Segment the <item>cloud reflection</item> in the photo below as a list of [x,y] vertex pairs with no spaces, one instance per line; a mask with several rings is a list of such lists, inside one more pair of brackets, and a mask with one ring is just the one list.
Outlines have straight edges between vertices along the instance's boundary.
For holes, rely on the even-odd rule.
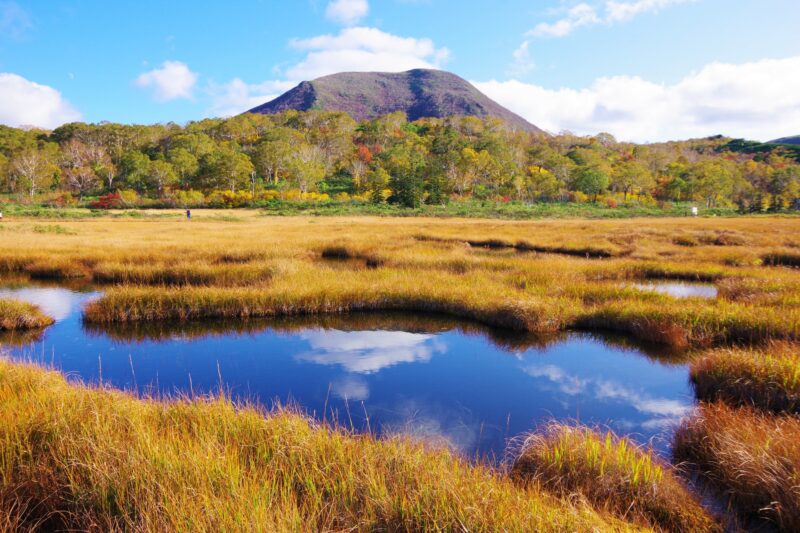
[[73,308],[78,306],[74,293],[66,289],[50,288],[22,288],[20,289],[0,289],[0,298],[6,298],[18,300],[36,305],[46,314],[57,320],[63,320],[72,314]]
[[[653,397],[645,393],[638,391],[612,380],[597,378],[588,378],[574,375],[555,365],[532,365],[522,369],[529,375],[536,378],[544,378],[557,386],[559,391],[570,396],[582,395],[600,401],[615,401],[629,406],[641,413],[653,417],[639,423],[642,428],[650,430],[664,428],[677,422],[690,411],[691,405],[687,402],[666,398]],[[626,420],[627,425],[631,422]]]
[[311,350],[296,355],[296,360],[325,365],[339,365],[349,372],[365,374],[378,372],[382,369],[402,363],[427,362],[433,355],[446,352],[446,346],[441,342],[436,341],[434,335],[389,331],[377,331],[349,332],[333,330],[314,330],[300,336],[309,343]]

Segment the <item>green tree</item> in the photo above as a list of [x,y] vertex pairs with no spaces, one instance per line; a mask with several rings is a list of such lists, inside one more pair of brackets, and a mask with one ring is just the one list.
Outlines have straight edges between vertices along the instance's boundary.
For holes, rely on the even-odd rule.
[[148,184],[148,176],[150,165],[150,158],[146,155],[138,151],[128,151],[122,157],[119,166],[119,170],[122,180],[122,184],[126,187],[134,189],[140,193],[146,192]]
[[598,169],[593,167],[579,167],[576,171],[573,180],[573,187],[577,190],[592,197],[593,202],[597,200],[597,196],[606,190],[609,185],[609,176],[605,173]]
[[188,188],[192,182],[193,178],[197,175],[200,167],[198,159],[187,148],[172,148],[168,153],[167,158],[174,168],[178,176],[179,184],[181,187]]
[[202,161],[202,185],[207,189],[219,189],[226,188],[233,192],[238,188],[247,186],[250,175],[254,170],[253,164],[247,155],[237,151],[228,145],[222,145],[204,157]]
[[178,184],[180,180],[176,171],[172,164],[167,161],[161,160],[155,160],[150,162],[147,175],[147,182],[150,189],[155,191],[158,197],[162,197],[166,188],[171,187]]

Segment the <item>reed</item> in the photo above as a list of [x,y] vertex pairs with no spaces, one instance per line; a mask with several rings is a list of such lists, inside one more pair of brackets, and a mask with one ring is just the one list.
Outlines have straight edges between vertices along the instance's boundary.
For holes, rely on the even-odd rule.
[[0,298],[0,331],[15,331],[37,329],[45,327],[53,323],[53,319],[42,313],[38,307],[25,302],[9,299],[4,299]]
[[720,527],[698,502],[670,468],[653,460],[653,455],[625,438],[620,438],[609,431],[601,433],[585,427],[553,423],[543,431],[527,437],[511,471],[512,478],[524,485],[537,484],[562,497],[579,494],[600,510],[662,531],[689,532],[721,531]]
[[706,353],[694,360],[691,365],[690,376],[698,399],[710,401],[720,400],[735,406],[750,406],[778,413],[785,412],[800,414],[800,347],[792,344],[773,343],[766,348],[759,350],[742,350],[720,349]]
[[782,531],[793,532],[800,530],[800,417],[768,414],[747,408],[733,408],[722,403],[702,405],[693,416],[686,420],[675,434],[673,450],[677,459],[691,463],[703,476],[723,494],[729,497],[733,505],[743,516],[764,519],[772,523]]

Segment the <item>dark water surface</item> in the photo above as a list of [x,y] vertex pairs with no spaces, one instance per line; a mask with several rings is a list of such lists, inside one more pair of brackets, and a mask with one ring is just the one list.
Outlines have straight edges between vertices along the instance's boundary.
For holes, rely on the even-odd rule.
[[464,453],[502,457],[508,440],[554,418],[608,426],[641,442],[652,441],[658,450],[667,452],[673,424],[693,406],[686,365],[667,353],[619,338],[583,333],[571,333],[547,339],[500,332],[469,323],[440,317],[403,314],[359,314],[287,320],[190,323],[104,328],[81,323],[81,306],[98,294],[60,288],[28,286],[0,289],[0,297],[13,297],[35,302],[58,322],[36,336],[0,337],[0,342],[15,358],[43,362],[90,383],[101,381],[128,390],[187,394],[217,391],[221,382],[237,399],[247,399],[271,406],[276,402],[295,404],[318,418],[336,419],[343,424],[365,429],[368,414],[373,432],[403,431],[422,438],[443,439]]

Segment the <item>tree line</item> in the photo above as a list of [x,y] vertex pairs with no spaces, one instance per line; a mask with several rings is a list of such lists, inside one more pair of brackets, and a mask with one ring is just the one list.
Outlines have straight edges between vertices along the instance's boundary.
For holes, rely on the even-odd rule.
[[0,126],[0,188],[21,200],[67,194],[79,200],[100,195],[125,193],[175,206],[190,191],[198,198],[222,191],[254,199],[276,197],[275,191],[295,191],[300,196],[314,194],[415,207],[423,203],[440,204],[459,199],[530,202],[551,201],[662,202],[672,201],[697,202],[709,207],[737,205],[742,211],[777,211],[800,207],[800,156],[786,147],[765,144],[746,152],[743,143],[720,137],[644,145],[620,142],[607,133],[586,137],[564,133],[554,136],[511,130],[500,119],[468,117],[408,121],[402,112],[358,123],[344,113],[316,111],[302,112],[291,111],[276,115],[246,114],[227,119],[209,119],[181,124],[138,125],[69,123],[51,131]]

